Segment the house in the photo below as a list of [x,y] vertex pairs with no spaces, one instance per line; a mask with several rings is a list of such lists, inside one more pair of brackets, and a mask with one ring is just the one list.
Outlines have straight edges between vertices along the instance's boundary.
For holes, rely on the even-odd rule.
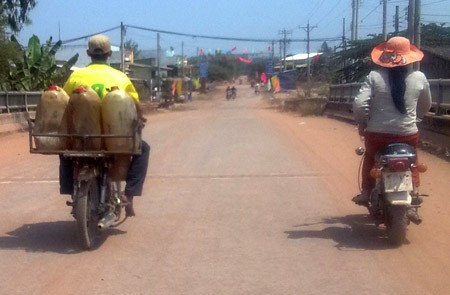
[[[305,68],[307,67],[307,61],[309,57],[309,59],[311,63],[316,56],[319,56],[323,53],[319,52],[316,52],[312,53],[301,53],[287,56],[286,59],[286,68],[285,70]],[[279,70],[281,66],[280,64],[276,64],[274,68]],[[281,58],[281,63],[283,63],[285,58]]]

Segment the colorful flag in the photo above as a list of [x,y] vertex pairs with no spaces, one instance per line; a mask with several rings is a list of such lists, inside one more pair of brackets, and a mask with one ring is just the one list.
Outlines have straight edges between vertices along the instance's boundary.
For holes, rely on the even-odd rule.
[[233,47],[231,50],[231,52],[238,50],[237,49],[237,47]]
[[280,90],[279,80],[277,76],[273,76],[271,79],[272,88],[274,89],[274,93],[279,92]]
[[203,49],[200,49],[199,51],[199,55],[204,55],[204,53]]

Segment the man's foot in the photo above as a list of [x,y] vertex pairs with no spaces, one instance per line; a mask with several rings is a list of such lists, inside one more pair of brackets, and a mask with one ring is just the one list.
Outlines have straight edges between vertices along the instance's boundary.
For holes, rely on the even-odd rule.
[[123,197],[122,195],[122,201],[124,202],[125,206],[126,217],[131,217],[135,216],[135,212],[133,206],[133,197],[128,197],[124,195]]
[[362,192],[362,193],[358,195],[353,198],[352,197],[352,201],[358,205],[363,206],[368,206],[369,198],[367,193],[366,192]]

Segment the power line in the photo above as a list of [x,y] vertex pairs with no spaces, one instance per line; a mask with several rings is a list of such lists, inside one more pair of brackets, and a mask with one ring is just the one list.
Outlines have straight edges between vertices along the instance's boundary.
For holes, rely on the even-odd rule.
[[74,42],[80,40],[85,39],[98,34],[102,34],[108,32],[121,28],[120,24],[119,26],[118,26],[105,30],[91,34],[80,37],[75,38],[62,41],[62,45],[63,44]]

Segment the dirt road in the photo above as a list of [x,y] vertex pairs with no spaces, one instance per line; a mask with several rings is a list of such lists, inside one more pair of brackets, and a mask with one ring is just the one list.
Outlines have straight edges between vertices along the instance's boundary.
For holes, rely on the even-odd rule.
[[106,231],[100,249],[86,252],[80,251],[74,222],[65,203],[68,198],[58,195],[58,162],[56,156],[29,155],[27,134],[19,133],[1,137],[0,165],[0,262],[0,294],[58,294],[348,294],[447,294],[450,287],[450,220],[449,183],[450,164],[422,152],[420,156],[431,170],[422,176],[422,191],[431,195],[425,202],[422,212],[423,224],[409,226],[408,243],[400,248],[391,248],[380,230],[372,225],[364,209],[353,204],[350,200],[358,191],[357,174],[360,159],[353,152],[360,143],[355,127],[349,124],[322,117],[300,117],[291,113],[282,113],[270,107],[246,85],[239,87],[236,101],[225,101],[223,89],[210,100],[198,99],[179,110],[149,114],[144,136],[152,146],[150,166],[144,196],[136,200],[136,216],[119,227]]

